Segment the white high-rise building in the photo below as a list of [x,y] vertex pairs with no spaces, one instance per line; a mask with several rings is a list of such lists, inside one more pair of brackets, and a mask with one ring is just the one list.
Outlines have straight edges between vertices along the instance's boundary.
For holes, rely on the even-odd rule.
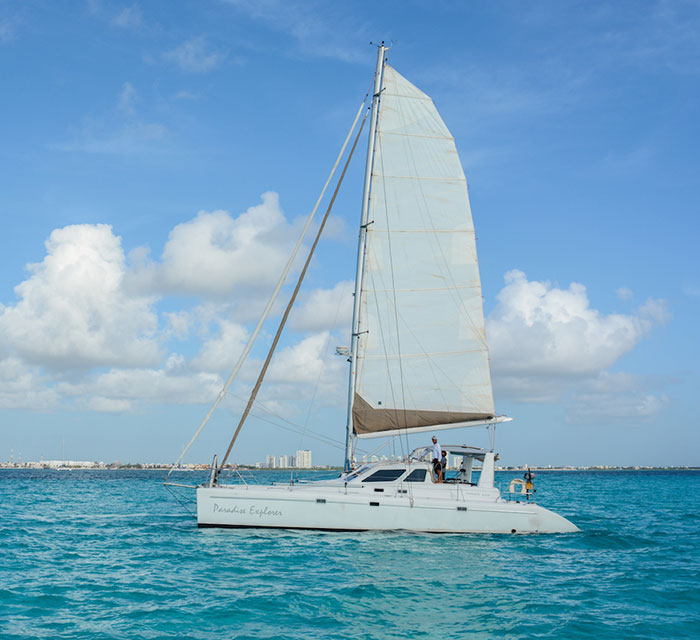
[[296,455],[296,468],[312,468],[312,454],[311,450],[297,450]]
[[279,456],[279,468],[287,468],[290,466],[289,463],[289,457],[286,455],[283,455]]
[[269,468],[276,468],[276,459],[274,455],[268,455],[266,458],[266,467]]

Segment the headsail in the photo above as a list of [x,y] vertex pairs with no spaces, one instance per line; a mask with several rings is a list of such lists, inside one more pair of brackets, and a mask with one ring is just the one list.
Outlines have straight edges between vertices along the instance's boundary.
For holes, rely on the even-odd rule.
[[386,64],[375,150],[360,313],[357,373],[353,406],[353,430],[358,437],[406,429],[447,428],[493,418],[494,410],[474,232],[465,179],[453,139],[430,98]]

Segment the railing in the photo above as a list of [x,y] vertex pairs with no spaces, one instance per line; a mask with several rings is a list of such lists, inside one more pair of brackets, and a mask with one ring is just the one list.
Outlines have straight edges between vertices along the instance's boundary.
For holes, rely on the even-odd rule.
[[526,482],[518,478],[514,478],[506,483],[502,481],[497,484],[502,498],[507,501],[521,503],[535,503],[535,496],[536,490],[533,486],[528,487]]
[[251,484],[259,484],[259,482],[255,475],[249,469],[242,469],[235,468],[233,469],[226,469],[222,474],[218,481],[219,484],[232,484],[237,485],[242,484],[247,486]]

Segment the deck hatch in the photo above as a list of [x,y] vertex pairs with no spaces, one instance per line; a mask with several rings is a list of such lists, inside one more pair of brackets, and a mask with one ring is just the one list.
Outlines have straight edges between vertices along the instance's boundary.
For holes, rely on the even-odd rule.
[[379,506],[379,502],[374,502],[372,500],[369,504],[371,505],[369,506]]

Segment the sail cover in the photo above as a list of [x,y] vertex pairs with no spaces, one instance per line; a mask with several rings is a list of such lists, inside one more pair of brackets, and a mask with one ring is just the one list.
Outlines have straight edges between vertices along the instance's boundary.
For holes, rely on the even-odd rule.
[[438,113],[431,99],[387,64],[385,68],[374,159],[360,309],[359,342],[352,425],[356,435],[365,437],[403,430],[452,427],[492,418],[494,411],[474,231],[465,178],[453,139]]

